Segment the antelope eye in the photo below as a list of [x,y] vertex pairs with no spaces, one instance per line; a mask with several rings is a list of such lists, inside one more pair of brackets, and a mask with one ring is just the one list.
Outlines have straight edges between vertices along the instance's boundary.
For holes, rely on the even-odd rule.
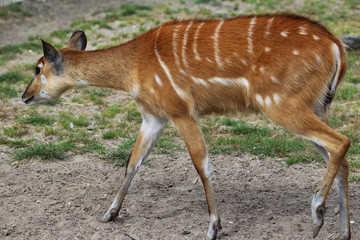
[[40,68],[39,67],[35,67],[35,73],[36,75],[40,73]]

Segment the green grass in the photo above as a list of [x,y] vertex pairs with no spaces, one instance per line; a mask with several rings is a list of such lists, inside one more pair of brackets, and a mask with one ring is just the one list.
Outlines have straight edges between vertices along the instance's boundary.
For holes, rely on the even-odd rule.
[[3,132],[6,136],[13,137],[17,137],[25,135],[29,133],[29,130],[24,128],[14,127],[8,127],[3,130]]
[[70,151],[74,146],[73,144],[64,142],[62,143],[54,143],[38,144],[34,145],[22,150],[15,151],[13,154],[15,160],[35,159],[38,158],[44,161],[52,160],[65,160],[66,156],[66,152]]
[[356,87],[352,86],[342,86],[337,90],[336,94],[336,98],[339,100],[355,100],[357,95],[358,95],[359,91],[360,90]]
[[106,154],[107,157],[111,159],[113,163],[117,166],[125,166],[127,162],[127,158],[128,159],[136,139],[131,137],[128,137],[124,142],[117,147],[117,149],[113,150]]
[[101,113],[102,116],[106,118],[114,118],[119,112],[120,114],[121,108],[121,107],[117,105],[112,105],[114,106],[109,106],[106,110]]
[[27,116],[21,117],[18,120],[19,123],[26,124],[30,124],[36,126],[40,126],[51,125],[55,122],[55,118],[51,116],[44,116],[37,113],[33,113]]
[[5,73],[4,73],[0,75],[0,83],[5,83],[3,82],[10,84],[14,84],[25,80],[26,78],[27,77],[18,71],[10,71]]
[[13,87],[8,85],[8,84],[0,82],[0,99],[12,98],[17,97],[19,96],[19,92]]

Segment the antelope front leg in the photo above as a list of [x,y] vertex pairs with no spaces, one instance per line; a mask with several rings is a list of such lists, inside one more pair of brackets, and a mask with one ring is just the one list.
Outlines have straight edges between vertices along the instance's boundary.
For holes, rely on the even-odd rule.
[[125,176],[119,191],[110,207],[101,220],[104,222],[112,221],[117,217],[126,194],[131,182],[143,161],[144,161],[156,143],[160,135],[162,130],[167,122],[167,120],[161,119],[149,114],[143,114],[143,120],[139,136],[138,137],[133,149],[131,153],[127,164]]
[[205,191],[208,207],[210,217],[210,221],[209,228],[207,234],[207,238],[211,240],[216,239],[217,231],[221,229],[220,219],[217,208],[212,184],[211,173],[211,169],[208,158],[205,144],[202,132],[198,123],[196,120],[190,117],[186,117],[182,118],[171,119],[177,128],[186,144],[187,148],[189,152],[194,165],[202,181]]

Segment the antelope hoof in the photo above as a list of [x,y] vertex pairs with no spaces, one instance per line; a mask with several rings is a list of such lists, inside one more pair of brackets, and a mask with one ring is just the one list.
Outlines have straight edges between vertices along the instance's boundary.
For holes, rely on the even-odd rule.
[[210,240],[215,240],[217,236],[217,232],[221,230],[222,228],[220,221],[220,218],[216,219],[215,216],[211,216],[211,220],[209,228],[207,235],[207,239]]
[[315,238],[318,234],[323,225],[324,221],[324,216],[326,212],[326,209],[324,205],[321,205],[317,207],[316,212],[316,219],[312,219],[314,220],[313,233],[313,238]]
[[115,210],[117,209],[111,208],[113,209],[109,209],[105,214],[102,219],[102,222],[107,222],[114,221],[115,219],[118,215],[118,211]]

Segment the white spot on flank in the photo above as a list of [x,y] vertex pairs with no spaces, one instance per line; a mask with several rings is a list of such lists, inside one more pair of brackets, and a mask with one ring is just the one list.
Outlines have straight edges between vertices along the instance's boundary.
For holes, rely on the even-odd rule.
[[194,55],[196,60],[199,60],[197,61],[201,60],[201,58],[197,50],[197,40],[199,37],[199,33],[201,28],[204,24],[204,22],[200,23],[196,29],[194,37],[193,48]]
[[262,73],[266,72],[265,71],[265,67],[263,66],[259,68],[259,71]]
[[252,71],[256,72],[254,71],[256,71],[256,65],[254,65],[251,67]]
[[212,60],[207,57],[206,58],[206,59],[209,63],[213,63]]
[[265,52],[268,53],[269,53],[271,49],[269,47],[265,47]]
[[295,55],[299,55],[299,51],[297,50],[293,50],[293,52],[291,52]]
[[174,89],[180,98],[185,99],[186,96],[182,90],[176,85],[170,72],[168,68],[164,62],[162,61],[161,57],[156,48],[155,49],[155,53],[159,62],[165,73],[170,81],[171,85]]
[[220,58],[219,40],[219,32],[223,23],[225,22],[223,21],[225,20],[221,19],[215,30],[214,37],[214,42],[215,56],[215,60],[218,66],[222,68],[223,66],[223,64]]
[[279,105],[281,98],[280,100],[280,96],[276,93],[274,94],[273,95],[273,99],[277,105],[278,103]]
[[134,98],[136,98],[138,96],[139,92],[139,85],[135,84],[131,90],[130,92],[130,96]]
[[240,86],[245,86],[248,92],[249,90],[249,81],[247,79],[243,78],[234,78],[236,79],[226,78],[214,77],[208,80],[212,83],[215,84],[217,83],[225,86],[235,85]]
[[266,96],[265,99],[265,103],[268,107],[269,106],[272,104],[271,98],[268,96]]
[[185,30],[184,37],[183,36],[182,51],[182,59],[185,66],[187,68],[189,67],[188,63],[186,59],[185,52],[186,54],[186,47],[188,34],[189,30],[193,23],[194,22],[190,21],[187,26]]
[[288,37],[288,31],[287,30],[280,33],[282,37]]
[[152,88],[150,89],[151,93],[155,95],[155,90]]
[[269,34],[270,36],[270,28],[274,19],[274,17],[270,18],[272,19],[269,19],[266,29],[265,34],[265,39]]
[[158,75],[156,73],[154,77],[155,79],[158,84],[158,85],[162,86],[162,82]]
[[182,69],[180,69],[179,72],[184,75],[187,76],[187,73]]
[[201,78],[197,78],[193,76],[191,76],[192,80],[194,81],[196,85],[199,85],[208,86],[208,83],[204,80]]
[[256,17],[253,17],[251,20],[248,31],[248,51],[249,53],[253,53],[253,41],[252,43],[253,30],[256,23]]
[[179,57],[177,53],[177,33],[179,29],[179,27],[182,25],[178,25],[174,28],[173,37],[173,52],[175,60],[175,61],[178,67],[180,64]]
[[274,76],[271,76],[271,81],[272,79],[273,83],[279,84],[279,83],[278,79]]
[[316,41],[318,41],[320,39],[317,35],[313,35],[313,39]]
[[264,102],[262,96],[258,94],[255,95],[256,100],[260,105],[264,105]]
[[43,85],[46,85],[47,84],[47,80],[45,76],[42,74],[40,78],[41,78],[41,81]]
[[307,27],[300,26],[299,29],[300,29],[299,34],[303,35],[307,35],[306,28]]
[[89,86],[89,83],[82,79],[80,79],[77,84],[79,86]]
[[43,63],[41,61],[37,66],[37,67],[42,68],[43,67]]
[[322,63],[322,60],[320,56],[318,55],[316,55],[316,60],[319,65],[323,64]]

